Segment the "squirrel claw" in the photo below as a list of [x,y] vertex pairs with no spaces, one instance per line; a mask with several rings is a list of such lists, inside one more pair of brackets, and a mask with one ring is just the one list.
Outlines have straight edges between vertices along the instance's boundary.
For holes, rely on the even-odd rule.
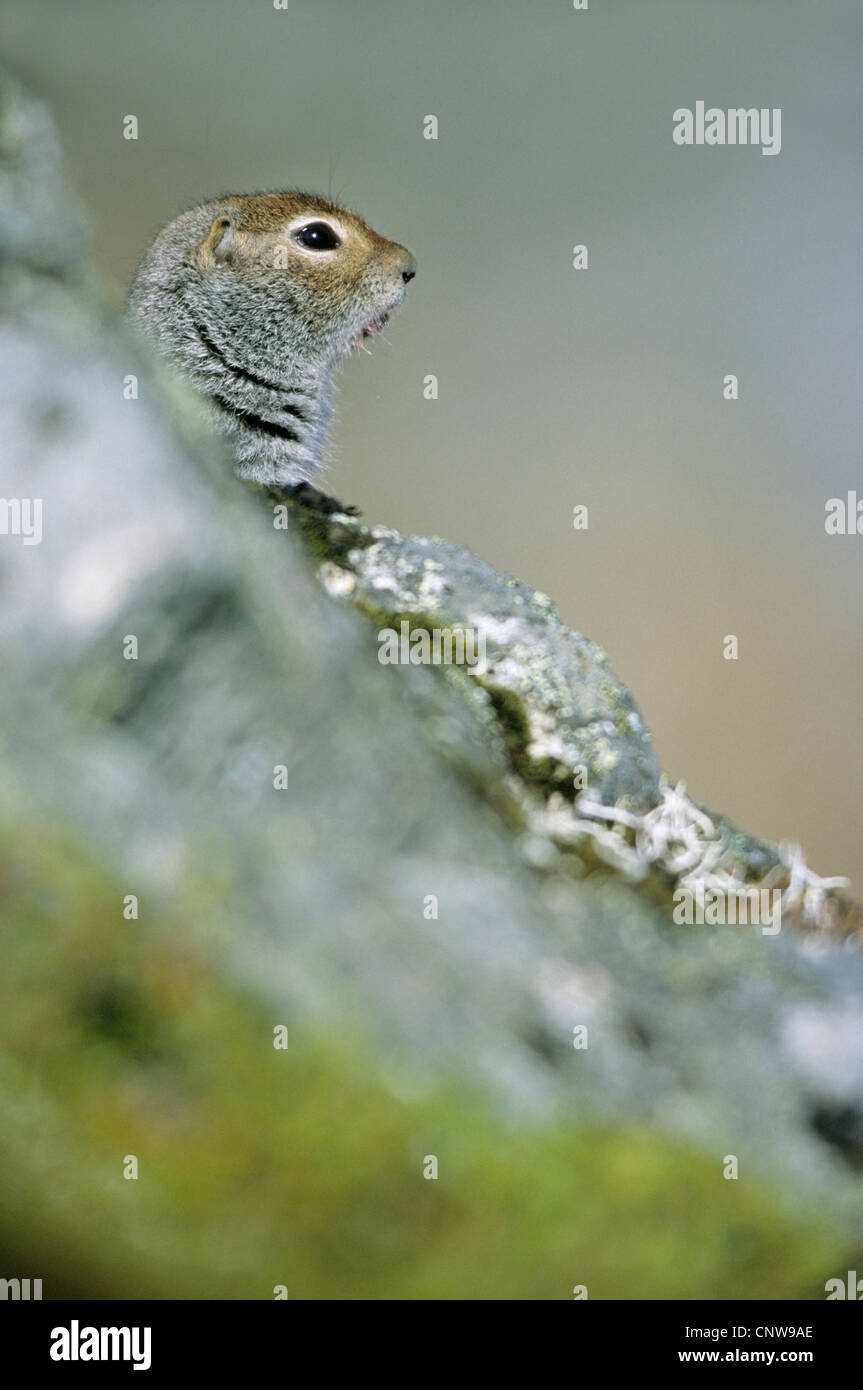
[[326,494],[307,482],[302,482],[290,489],[289,494],[292,499],[300,505],[323,515],[331,515],[339,513],[354,517],[361,515],[360,509],[352,505],[344,504],[337,499]]

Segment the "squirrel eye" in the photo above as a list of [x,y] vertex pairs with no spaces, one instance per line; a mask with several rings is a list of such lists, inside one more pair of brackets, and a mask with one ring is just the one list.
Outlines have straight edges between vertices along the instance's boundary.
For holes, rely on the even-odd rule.
[[339,238],[329,224],[322,222],[312,222],[297,230],[294,234],[296,240],[308,249],[319,251],[325,251],[337,248],[341,243]]

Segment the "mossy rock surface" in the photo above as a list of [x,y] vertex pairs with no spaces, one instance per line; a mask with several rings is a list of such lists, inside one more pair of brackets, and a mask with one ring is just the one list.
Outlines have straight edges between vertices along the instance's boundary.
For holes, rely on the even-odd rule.
[[[525,1126],[505,1120],[476,1089],[384,1060],[349,1022],[335,1030],[290,1028],[287,1051],[273,1048],[274,1015],[208,961],[205,926],[193,948],[170,915],[149,926],[130,920],[118,931],[118,885],[65,841],[42,832],[6,842],[5,900],[23,931],[3,934],[3,1113],[0,1237],[5,1263],[40,1272],[46,1297],[267,1299],[283,1284],[292,1299],[570,1299],[577,1283],[599,1298],[818,1298],[829,1275],[852,1258],[839,1228],[831,1230],[809,1204],[777,1199],[764,1180],[725,1181],[721,1164],[642,1125],[540,1118]],[[38,887],[46,853],[54,866],[54,894],[48,903]],[[138,1179],[124,1178],[129,1154],[138,1159]],[[438,1179],[423,1177],[431,1155],[438,1161]]]

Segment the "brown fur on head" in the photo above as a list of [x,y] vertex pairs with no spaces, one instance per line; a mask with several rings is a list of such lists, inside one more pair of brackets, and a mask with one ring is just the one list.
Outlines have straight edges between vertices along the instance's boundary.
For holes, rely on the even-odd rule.
[[290,287],[293,310],[301,312],[305,350],[332,360],[350,349],[367,333],[376,331],[403,299],[405,286],[415,273],[415,260],[403,246],[378,234],[359,216],[319,196],[300,192],[230,196],[202,206],[214,214],[209,230],[195,248],[192,260],[203,277],[221,277],[221,289],[232,277],[269,295],[279,295],[280,283]]

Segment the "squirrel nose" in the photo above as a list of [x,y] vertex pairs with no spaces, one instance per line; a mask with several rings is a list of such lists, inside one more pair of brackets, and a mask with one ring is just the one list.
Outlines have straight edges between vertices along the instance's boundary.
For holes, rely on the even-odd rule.
[[416,275],[417,267],[416,261],[410,253],[406,253],[406,258],[402,274],[402,279],[405,284],[409,283]]

